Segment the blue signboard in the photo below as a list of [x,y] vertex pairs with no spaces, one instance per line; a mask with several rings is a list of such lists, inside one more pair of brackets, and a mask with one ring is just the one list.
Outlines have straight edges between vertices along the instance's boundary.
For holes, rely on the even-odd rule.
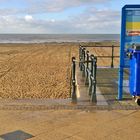
[[123,96],[123,78],[124,68],[129,68],[129,59],[127,55],[127,50],[134,44],[140,44],[140,5],[125,5],[122,9],[122,15],[121,32],[121,37],[120,54],[120,62],[119,75],[118,92],[118,99],[121,100]]

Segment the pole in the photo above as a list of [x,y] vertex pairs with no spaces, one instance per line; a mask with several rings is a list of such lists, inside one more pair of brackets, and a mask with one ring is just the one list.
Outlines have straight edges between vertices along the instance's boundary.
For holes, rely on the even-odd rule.
[[89,66],[89,51],[87,51],[86,54],[86,59],[87,57],[86,62],[87,60],[86,65],[86,76],[85,85],[88,85],[89,83],[89,72],[88,74]]
[[112,51],[111,64],[111,68],[114,68],[114,45],[112,45]]
[[76,91],[76,65],[75,61],[76,61],[75,57],[72,57],[72,103],[76,103],[77,102]]
[[82,49],[80,44],[79,46],[79,64],[80,70],[82,70],[81,65],[82,53]]
[[123,74],[124,69],[123,71],[124,67],[124,53],[125,41],[126,27],[126,18],[125,20],[126,16],[125,7],[123,7],[122,10],[122,15],[121,30],[121,38],[120,53],[120,63],[119,74],[118,89],[118,99],[121,100],[122,100],[123,96],[123,76],[124,72]]
[[82,49],[83,53],[83,57],[82,62],[83,60],[82,65],[82,76],[85,77],[85,71],[86,67],[84,63],[85,62],[86,54],[86,49],[84,48]]
[[94,60],[93,71],[93,78],[92,81],[93,79],[92,89],[91,100],[94,104],[95,103],[97,102],[96,91],[96,78],[97,64],[97,57],[94,57],[93,62]]
[[92,80],[94,68],[93,70],[94,61],[93,63],[94,59],[94,55],[91,55],[90,57],[91,61],[90,72],[91,70],[90,79],[89,90],[89,94],[91,97],[92,91],[93,80]]

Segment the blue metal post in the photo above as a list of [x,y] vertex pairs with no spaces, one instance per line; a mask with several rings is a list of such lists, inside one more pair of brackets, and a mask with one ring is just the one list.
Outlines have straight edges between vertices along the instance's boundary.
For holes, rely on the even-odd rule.
[[121,37],[120,52],[120,63],[119,74],[118,89],[118,99],[121,100],[122,100],[123,96],[123,76],[124,62],[124,55],[125,41],[126,27],[126,16],[125,5],[122,9],[122,14],[121,29]]

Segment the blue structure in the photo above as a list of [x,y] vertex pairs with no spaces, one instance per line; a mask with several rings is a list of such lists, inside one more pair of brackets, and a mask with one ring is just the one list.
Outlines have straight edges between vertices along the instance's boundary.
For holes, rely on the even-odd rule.
[[130,80],[129,84],[130,88],[130,92],[132,96],[140,96],[140,46],[137,47],[136,45],[135,48],[129,49],[130,65]]
[[[135,56],[134,54],[132,61],[130,61],[128,56],[127,55],[127,50],[132,47],[133,44],[140,44],[140,5],[125,5],[122,9],[122,14],[121,31],[121,36],[120,53],[120,62],[119,75],[118,92],[118,98],[120,101],[123,97],[123,84],[124,70],[125,68],[129,69],[130,67],[130,62],[136,68],[137,66]],[[133,80],[133,76],[137,73],[134,72],[130,77],[132,77],[130,81],[130,89],[132,90],[133,83],[132,79]],[[135,54],[137,54],[136,52]]]

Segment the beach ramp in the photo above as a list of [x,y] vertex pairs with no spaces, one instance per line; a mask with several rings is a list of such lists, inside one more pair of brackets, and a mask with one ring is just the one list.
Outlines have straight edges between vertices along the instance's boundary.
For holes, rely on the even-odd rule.
[[[85,85],[86,80],[85,77],[82,76],[82,74],[78,69],[77,67],[76,77],[77,85],[77,92],[76,90],[77,94],[77,98],[78,104],[88,104],[90,105],[95,103],[93,101],[92,103],[89,95],[89,86],[87,85]],[[102,94],[101,93],[100,88],[99,90],[98,86],[96,86],[96,100],[95,98],[96,102],[96,105],[106,105],[104,106],[108,105],[107,101],[106,100]]]
[[[80,46],[79,49],[79,61],[74,58],[72,60],[72,81],[74,81],[73,86],[75,86],[72,91],[72,102],[75,103],[75,102],[79,105],[91,106],[89,105],[96,106],[106,108],[108,107],[114,109],[120,108],[125,109],[123,108],[131,109],[139,107],[137,106],[132,98],[129,93],[129,87],[128,82],[129,74],[126,70],[124,77],[126,82],[123,84],[125,84],[124,89],[125,95],[123,100],[119,101],[117,97],[118,93],[118,71],[119,71],[118,67],[114,66],[114,58],[117,56],[111,56],[111,65],[107,67],[102,67],[98,66],[98,57],[90,53],[84,45],[84,47]],[[112,54],[114,55],[114,50],[113,49]]]

